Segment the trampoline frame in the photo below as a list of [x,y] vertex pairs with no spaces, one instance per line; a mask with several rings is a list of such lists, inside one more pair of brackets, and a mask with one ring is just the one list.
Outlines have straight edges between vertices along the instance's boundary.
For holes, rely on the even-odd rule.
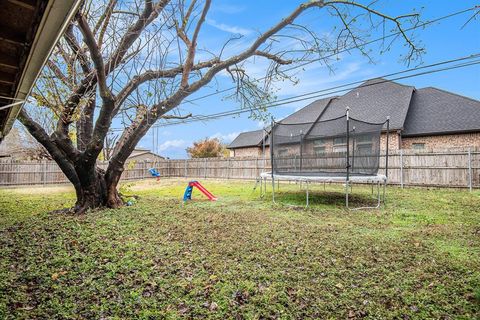
[[[381,204],[385,204],[385,199],[387,179],[386,175],[366,176],[356,176],[352,177],[347,181],[345,177],[319,176],[297,176],[279,175],[273,174],[273,180],[271,172],[263,172],[257,181],[260,183],[261,197],[263,198],[267,191],[267,182],[270,178],[272,187],[272,202],[276,205],[275,194],[275,182],[277,182],[277,190],[279,190],[280,181],[293,181],[305,184],[306,198],[306,203],[305,208],[309,208],[309,200],[310,192],[309,187],[310,183],[323,182],[324,184],[324,189],[326,183],[344,183],[345,188],[345,204],[347,209],[351,210],[374,209],[380,208]],[[367,206],[352,208],[350,206],[349,197],[354,183],[369,184],[372,186],[372,196],[373,194],[375,184],[376,186],[376,206]],[[380,191],[382,188],[382,194]]]
[[[347,149],[346,156],[346,175],[328,176],[319,174],[317,175],[297,175],[275,174],[273,171],[274,166],[273,149],[273,134],[271,135],[270,146],[270,159],[272,166],[272,171],[268,172],[262,172],[256,183],[260,182],[261,194],[262,199],[266,193],[267,180],[271,178],[272,186],[272,200],[274,204],[277,204],[275,200],[275,180],[277,180],[279,190],[280,180],[294,181],[306,184],[306,203],[305,208],[309,207],[309,183],[314,182],[319,182],[328,183],[344,183],[345,187],[345,205],[348,210],[379,209],[382,202],[385,204],[386,196],[386,188],[388,177],[389,136],[390,128],[390,116],[385,121],[387,127],[386,144],[385,175],[375,174],[377,175],[351,175],[350,171],[349,138],[349,123],[350,119],[348,106],[346,109],[346,121],[347,125],[346,130]],[[368,206],[351,208],[349,204],[349,196],[353,183],[372,184],[372,194],[375,183],[377,187],[376,206]],[[384,186],[383,187],[382,197],[380,193],[380,185]],[[275,123],[272,118],[272,134]]]

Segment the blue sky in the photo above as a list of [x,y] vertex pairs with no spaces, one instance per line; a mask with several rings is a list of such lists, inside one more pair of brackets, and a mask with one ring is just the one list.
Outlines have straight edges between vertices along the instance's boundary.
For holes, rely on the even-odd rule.
[[[351,82],[362,80],[402,70],[408,68],[399,57],[407,51],[399,42],[386,54],[379,55],[379,46],[370,46],[374,63],[354,51],[340,55],[340,59],[332,64],[334,72],[319,63],[311,64],[302,71],[297,71],[296,76],[300,82],[295,86],[288,84],[279,84],[277,95],[280,99]],[[259,31],[263,31],[291,12],[302,1],[254,0],[218,0],[213,3],[200,39],[200,45],[214,47],[233,34],[243,34],[242,43],[248,43]],[[462,29],[463,25],[474,12],[471,12],[442,21],[415,32],[415,39],[420,40],[426,51],[423,57],[423,64],[429,64],[480,52],[480,20],[473,21]],[[158,144],[154,147],[162,155],[172,158],[187,158],[185,149],[194,141],[207,137],[218,137],[227,144],[241,132],[261,128],[262,124],[244,114],[206,122],[196,122],[158,128]],[[480,65],[411,78],[397,81],[418,88],[432,86],[480,100]],[[412,12],[413,7],[420,11],[423,22],[477,5],[477,1],[422,0],[410,1],[380,0],[375,8],[392,16]],[[224,100],[222,94],[196,101],[195,104],[184,103],[181,107],[182,112],[191,112],[195,115],[204,115],[234,109],[240,106],[233,101]],[[335,22],[319,11],[315,10],[305,14],[299,21],[310,26],[318,32],[328,32]],[[314,100],[304,101],[270,109],[270,113],[277,119],[282,118]],[[231,86],[228,77],[219,76],[214,87],[206,88],[196,93],[191,98],[202,96]],[[139,142],[138,147],[153,148],[152,130]],[[266,64],[259,63],[251,66],[252,73],[260,73]]]

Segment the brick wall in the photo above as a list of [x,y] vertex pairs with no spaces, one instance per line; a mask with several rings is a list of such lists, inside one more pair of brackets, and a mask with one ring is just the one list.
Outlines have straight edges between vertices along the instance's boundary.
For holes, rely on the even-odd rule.
[[421,143],[425,144],[425,149],[430,150],[447,149],[462,148],[466,148],[470,147],[480,149],[480,133],[473,133],[469,134],[442,135],[437,136],[417,137],[410,137],[412,138],[404,137],[402,139],[402,147],[405,149],[412,149],[414,143]]
[[[396,132],[394,132],[389,134],[389,142],[388,140],[389,146],[389,150],[393,151],[401,149],[400,148],[399,134]],[[381,150],[386,150],[386,141],[387,135],[386,133],[382,133],[380,139],[381,146]]]
[[261,156],[262,154],[262,148],[256,147],[247,147],[243,148],[238,148],[230,151],[230,156],[233,157],[254,157]]
[[[480,150],[480,133],[465,134],[447,135],[420,137],[411,137],[413,138],[403,137],[399,138],[399,134],[396,132],[389,134],[389,151],[397,151],[400,149],[413,149],[413,143],[425,143],[425,150],[434,150],[459,149],[459,148],[463,149],[471,147]],[[249,147],[247,148],[241,148],[233,150],[230,150],[230,157],[262,157],[262,147]],[[386,133],[381,133],[381,150],[386,150]],[[332,152],[332,147],[331,143],[326,143],[327,152]],[[265,149],[267,158],[269,158],[270,154],[268,145]]]

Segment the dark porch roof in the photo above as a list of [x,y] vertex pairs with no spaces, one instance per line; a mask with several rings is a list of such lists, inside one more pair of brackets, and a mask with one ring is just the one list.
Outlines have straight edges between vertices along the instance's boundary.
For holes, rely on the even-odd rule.
[[24,100],[29,94],[38,74],[49,55],[53,47],[62,33],[67,22],[69,22],[80,1],[76,0],[1,0],[0,5],[0,142],[9,131],[20,109],[21,104],[13,107],[1,108],[12,103]]

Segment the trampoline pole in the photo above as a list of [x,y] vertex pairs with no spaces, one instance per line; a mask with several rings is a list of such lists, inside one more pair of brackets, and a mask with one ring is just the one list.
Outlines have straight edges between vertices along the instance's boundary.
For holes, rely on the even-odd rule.
[[383,185],[383,203],[385,207],[386,199],[386,189],[387,181],[385,178]]
[[381,201],[380,198],[380,181],[377,181],[377,197],[378,201],[377,202],[377,207],[375,208],[379,208],[380,206]]
[[345,188],[346,198],[345,202],[346,200],[346,206],[348,210],[349,207],[349,192],[348,190],[349,186],[348,179],[345,184]]
[[274,142],[275,126],[274,127],[275,123],[273,117],[271,119],[271,124],[270,147],[271,167],[272,191],[272,200],[274,204],[275,202],[275,190],[274,171],[274,154],[273,150],[274,146]]
[[310,182],[306,181],[306,208],[308,208],[309,204],[309,183]]
[[349,174],[350,166],[349,151],[350,147],[349,142],[349,107],[347,107],[346,110],[346,144],[347,148],[346,153],[346,185],[345,183],[346,189],[346,206],[348,209],[348,201],[349,189],[348,191],[349,183]]
[[388,166],[389,148],[389,137],[390,121],[390,117],[388,116],[386,121],[387,123],[387,128],[386,145],[386,150],[385,167],[385,175],[388,179]]

